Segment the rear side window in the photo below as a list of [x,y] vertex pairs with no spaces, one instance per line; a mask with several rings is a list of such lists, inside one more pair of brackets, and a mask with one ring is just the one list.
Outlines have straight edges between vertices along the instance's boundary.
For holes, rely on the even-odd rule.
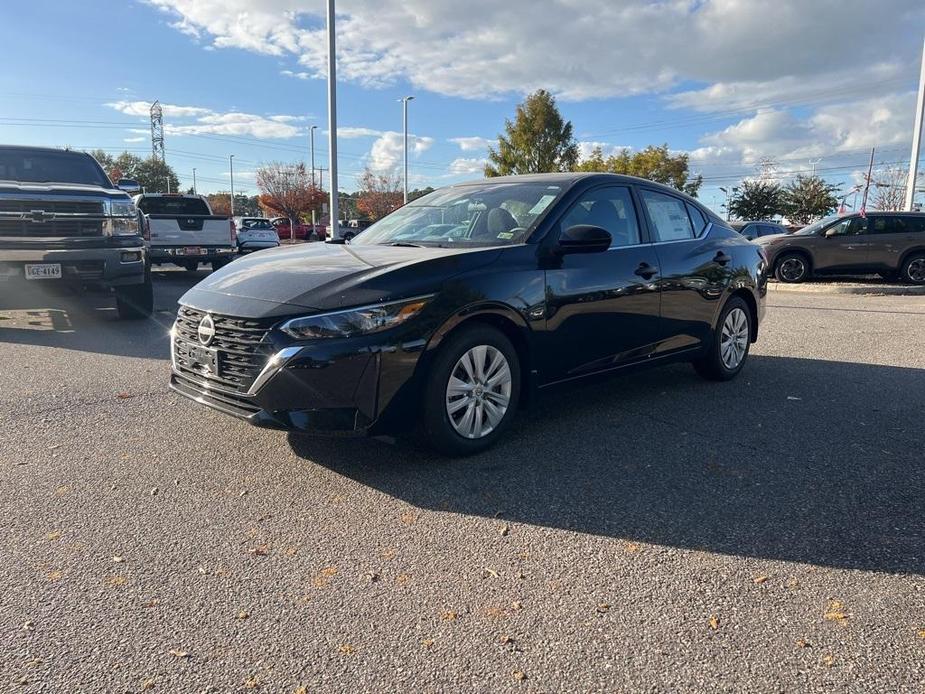
[[707,221],[703,214],[697,208],[690,204],[686,204],[687,208],[693,227],[695,236],[699,236],[703,232],[707,225]]
[[925,231],[925,217],[901,216],[894,216],[890,217],[872,217],[870,220],[870,233],[877,234],[901,234],[922,232]]
[[782,229],[774,225],[760,225],[760,236],[776,235],[779,234],[784,233]]
[[676,241],[694,238],[694,230],[684,202],[677,198],[645,189],[641,189],[640,194],[659,241]]
[[139,207],[144,214],[177,216],[190,215],[209,215],[210,212],[205,202],[199,198],[165,197],[143,197],[139,202]]

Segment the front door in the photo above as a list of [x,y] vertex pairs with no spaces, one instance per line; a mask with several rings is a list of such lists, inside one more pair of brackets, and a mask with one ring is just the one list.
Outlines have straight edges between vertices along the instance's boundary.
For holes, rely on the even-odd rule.
[[545,338],[548,345],[543,381],[547,383],[592,373],[644,358],[653,351],[659,332],[660,311],[658,286],[659,272],[656,251],[643,235],[638,213],[630,189],[624,186],[599,186],[583,193],[563,216],[553,231],[556,237],[567,227],[584,224],[598,226],[608,231],[612,237],[611,248],[605,252],[562,256],[560,265],[546,270],[547,326]]
[[866,266],[868,259],[868,218],[857,216],[844,219],[826,228],[813,242],[813,265],[815,270],[827,272],[861,269]]

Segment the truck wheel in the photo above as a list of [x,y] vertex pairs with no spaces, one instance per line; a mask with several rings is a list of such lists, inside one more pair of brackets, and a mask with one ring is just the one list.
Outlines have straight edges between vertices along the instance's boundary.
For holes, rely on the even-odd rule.
[[144,282],[140,284],[115,287],[116,302],[119,318],[124,320],[129,319],[140,319],[149,317],[153,313],[154,307],[153,286],[150,271],[146,269]]

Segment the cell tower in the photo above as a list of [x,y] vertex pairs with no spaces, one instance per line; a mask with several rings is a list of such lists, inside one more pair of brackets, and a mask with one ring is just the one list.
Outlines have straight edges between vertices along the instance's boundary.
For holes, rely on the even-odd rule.
[[165,162],[164,132],[162,108],[157,99],[151,106],[150,112],[151,128],[152,156]]

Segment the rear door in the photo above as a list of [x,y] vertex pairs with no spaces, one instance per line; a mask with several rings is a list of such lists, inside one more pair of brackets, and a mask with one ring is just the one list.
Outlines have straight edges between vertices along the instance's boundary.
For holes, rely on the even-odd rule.
[[898,270],[905,251],[917,241],[925,244],[925,235],[922,234],[923,218],[910,215],[879,215],[870,217],[869,226],[869,243],[868,260],[871,270],[884,272]]
[[868,230],[868,218],[853,216],[841,220],[835,224],[826,228],[817,239],[813,249],[813,269],[827,272],[840,271],[852,271],[864,269],[867,265],[869,241]]

